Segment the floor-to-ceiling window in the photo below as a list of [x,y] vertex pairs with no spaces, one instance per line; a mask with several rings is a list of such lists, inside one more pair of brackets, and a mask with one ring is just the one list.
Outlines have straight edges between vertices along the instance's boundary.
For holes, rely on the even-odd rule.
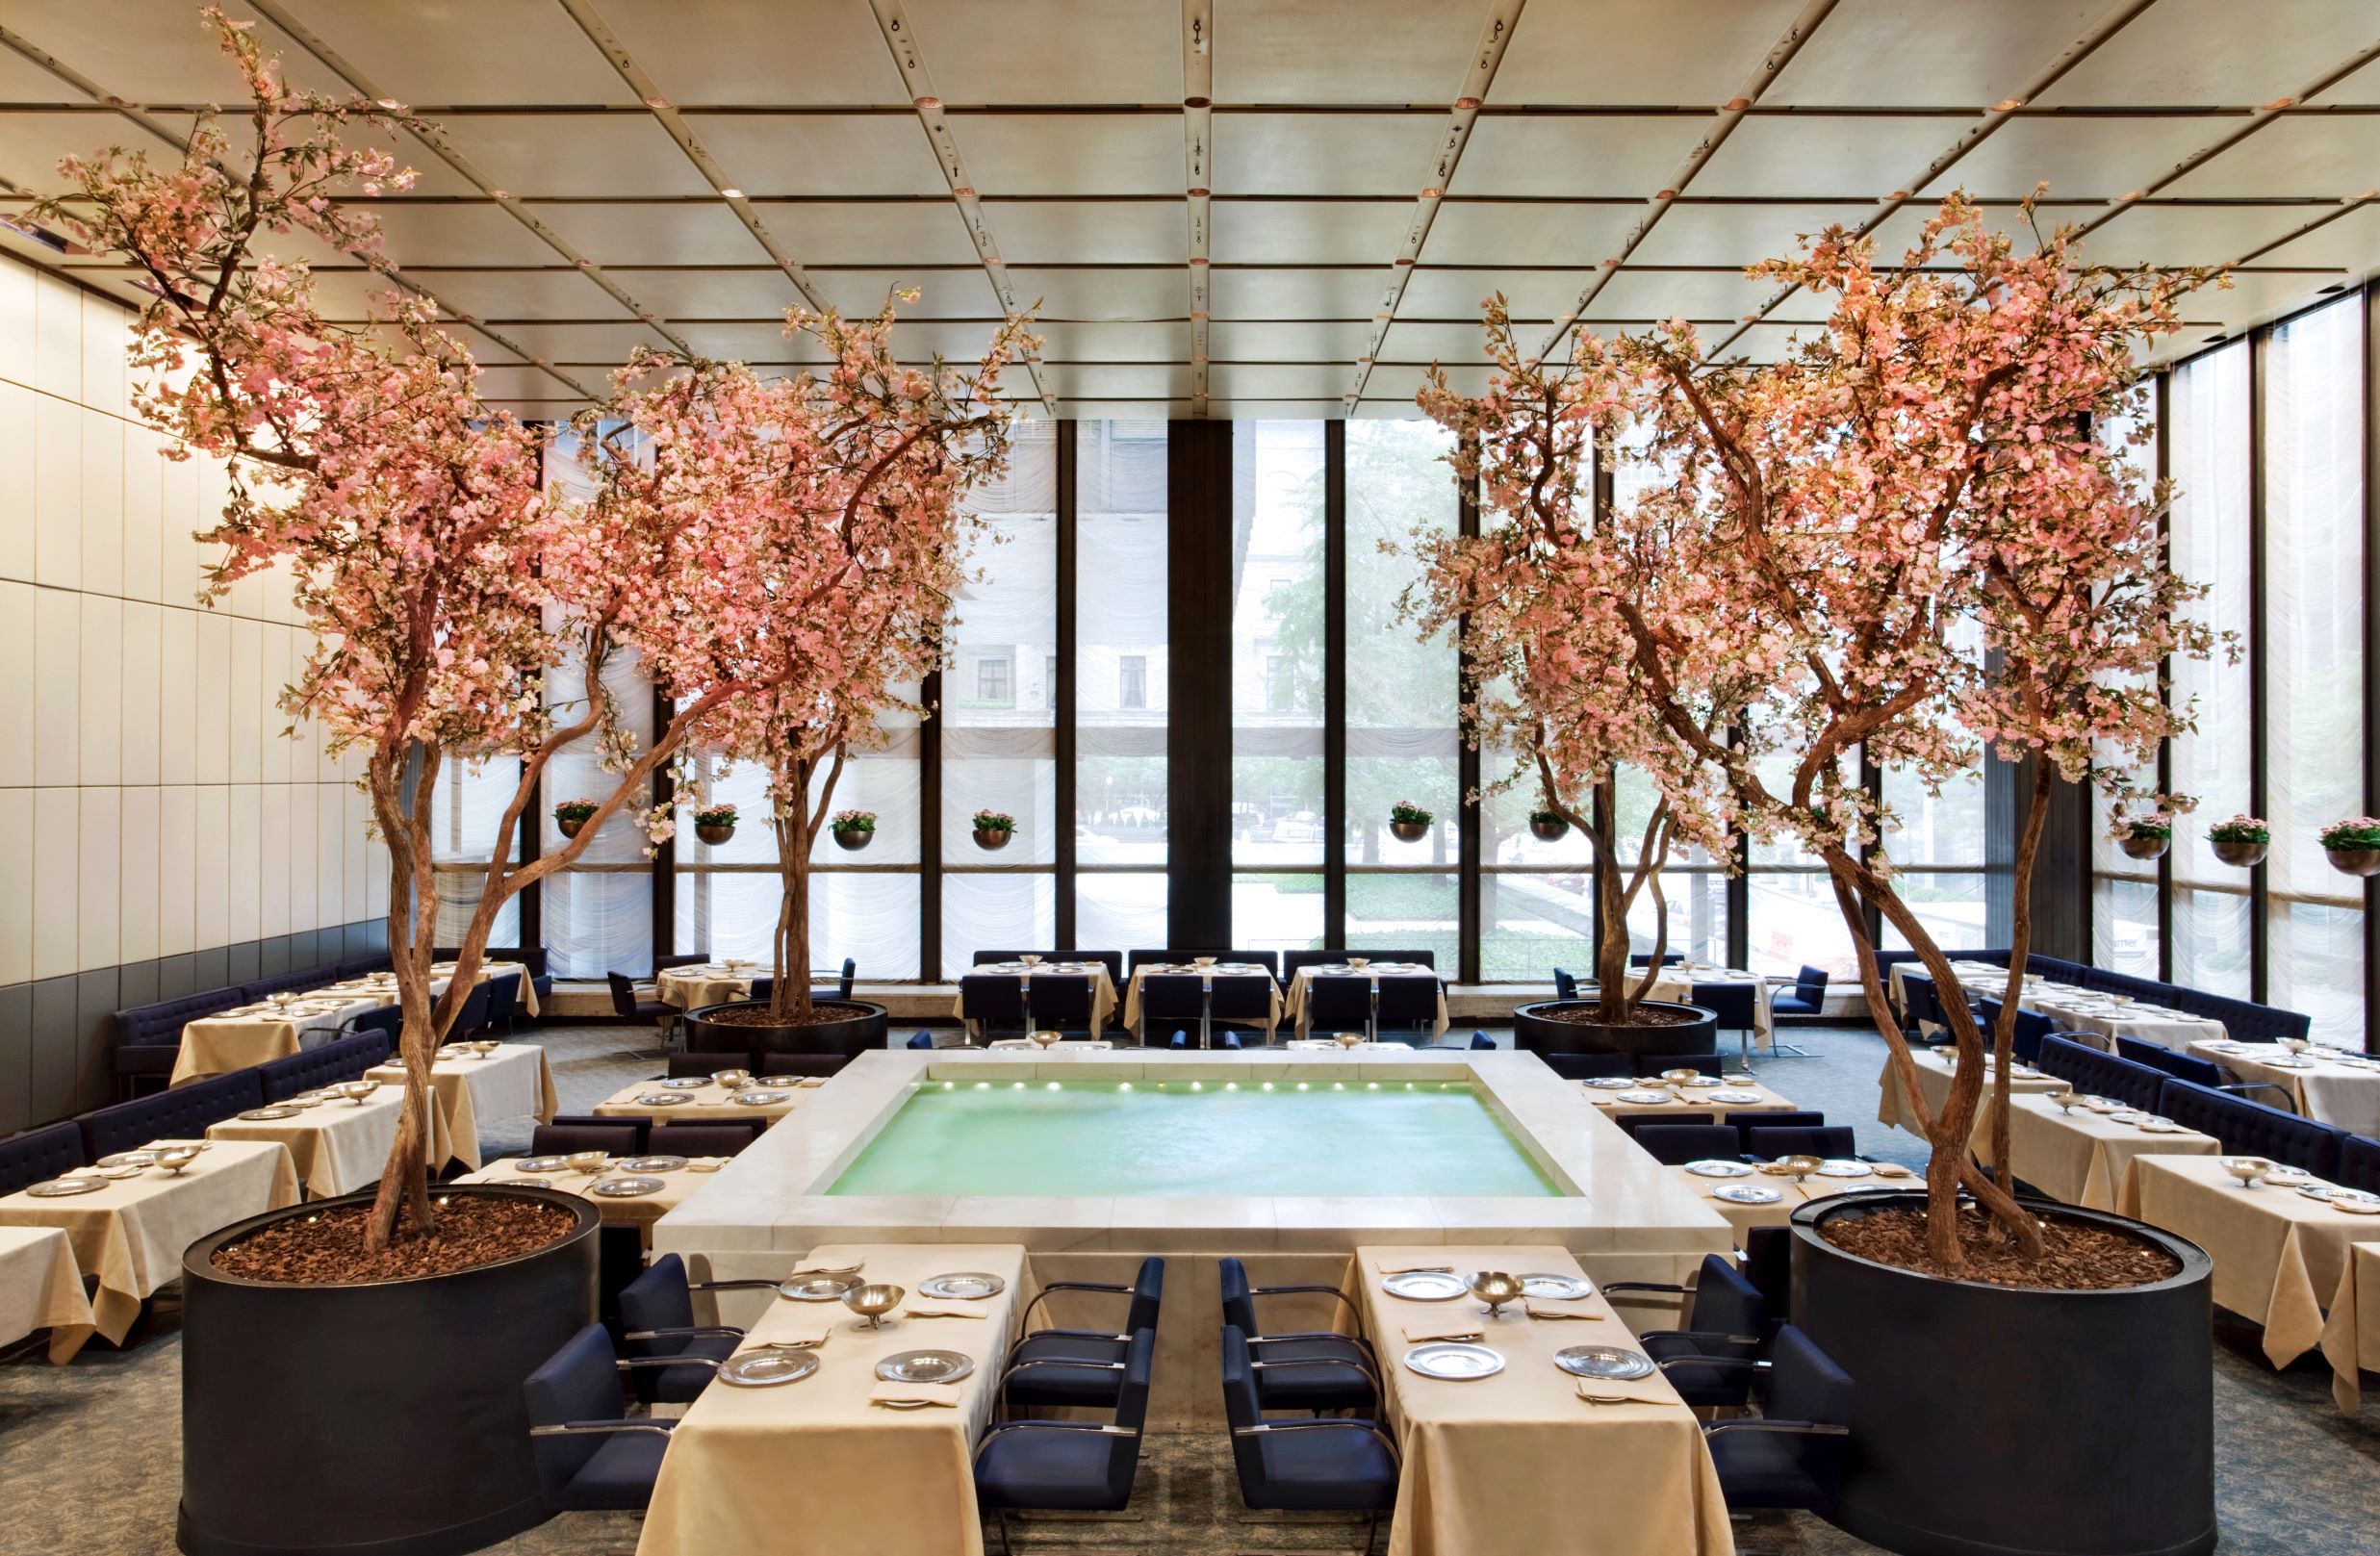
[[[2090,797],[2090,959],[2094,964],[2139,977],[2159,979],[2162,967],[2160,896],[2162,865],[2157,860],[2138,860],[2125,854],[2113,836],[2114,801],[2094,784]],[[2142,413],[2111,420],[2095,430],[2104,446],[2120,452],[2144,493],[2152,490],[2159,471],[2159,382],[2143,386]],[[2153,794],[2160,791],[2161,756],[2123,773],[2137,793]],[[2107,766],[2118,764],[2117,752],[2103,746],[2094,752],[2094,761]]]
[[1158,947],[1167,943],[1167,776],[1168,685],[1166,429],[1164,421],[1079,422],[1075,432],[1075,721],[1076,942],[1090,948]]
[[1324,933],[1324,742],[1327,683],[1324,424],[1318,421],[1255,421],[1235,426],[1233,455],[1232,791],[1233,939],[1243,948],[1292,949],[1320,943]]

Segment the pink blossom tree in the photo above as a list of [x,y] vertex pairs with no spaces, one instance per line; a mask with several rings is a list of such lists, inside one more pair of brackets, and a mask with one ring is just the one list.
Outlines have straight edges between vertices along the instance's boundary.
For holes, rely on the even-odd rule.
[[[1692,584],[1658,601],[1612,591],[1655,713],[1725,786],[1737,822],[1756,838],[1790,837],[1825,863],[1855,948],[1862,986],[1931,1151],[1929,1254],[1944,1271],[1964,1266],[1956,1195],[1967,1188],[2030,1255],[2039,1252],[2040,1229],[1971,1152],[1989,1066],[2001,1163],[2013,1030],[2030,940],[2034,867],[2056,779],[2099,781],[2132,804],[2120,773],[2142,763],[2189,718],[2158,695],[2163,660],[2211,650],[2214,637],[2184,614],[2196,593],[2166,566],[2158,522],[2168,494],[2144,487],[2121,452],[2093,434],[2137,405],[2136,353],[2177,326],[2177,299],[2205,276],[2086,266],[2061,230],[2022,254],[1954,194],[1897,268],[1877,268],[1868,242],[1832,228],[1795,258],[1769,261],[1750,272],[1832,300],[1830,320],[1793,358],[1765,368],[1710,361],[1681,321],[1611,349],[1582,344],[1582,362],[1615,361],[1636,384],[1659,477],[1622,523],[1654,540],[1641,561]],[[1855,778],[1858,760],[1907,768],[1934,792],[1983,753],[2032,763],[2030,790],[2015,847],[2012,955],[1990,1053],[1962,997],[1944,1000],[1956,1069],[1941,1109],[1926,1107],[1908,1048],[1892,1018],[1862,909],[1871,906],[1906,940],[1943,991],[1959,986],[1940,947],[1871,846],[1886,822]],[[1701,723],[1715,686],[1753,686],[1729,744]]]
[[938,665],[948,607],[960,579],[961,496],[1005,467],[1010,411],[997,395],[1001,369],[1029,339],[1021,319],[1005,323],[971,369],[903,367],[891,350],[891,301],[878,317],[857,320],[795,312],[786,332],[811,338],[833,364],[824,374],[765,381],[742,364],[690,363],[682,375],[641,391],[627,386],[674,364],[645,353],[625,368],[613,405],[580,417],[581,447],[597,487],[598,530],[635,536],[669,530],[674,543],[642,576],[653,594],[623,623],[657,680],[678,687],[742,684],[754,690],[716,704],[689,727],[683,786],[700,790],[701,754],[755,763],[766,770],[782,891],[773,946],[772,1023],[809,1021],[809,858],[849,751],[882,745],[881,712],[903,703],[897,688]]

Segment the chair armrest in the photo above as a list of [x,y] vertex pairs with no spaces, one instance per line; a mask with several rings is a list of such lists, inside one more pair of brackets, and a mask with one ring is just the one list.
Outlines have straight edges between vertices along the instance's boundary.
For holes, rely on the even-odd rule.
[[1020,1337],[1017,1344],[1021,1346],[1026,1340],[1046,1338],[1062,1338],[1094,1339],[1129,1344],[1134,1336],[1129,1334],[1091,1330],[1066,1329],[1043,1329],[1031,1332]]
[[1705,1424],[1703,1430],[1706,1438],[1727,1431],[1755,1431],[1785,1435],[1802,1435],[1850,1437],[1851,1429],[1845,1425],[1799,1420],[1738,1417]]
[[1674,1294],[1692,1294],[1693,1288],[1674,1284],[1644,1282],[1604,1283],[1600,1289],[1606,1294],[1617,1291],[1645,1291]]
[[704,1291],[733,1289],[775,1289],[782,1283],[775,1280],[753,1278],[689,1283],[689,1290]]
[[1772,1365],[1769,1361],[1756,1358],[1721,1355],[1699,1354],[1662,1360],[1657,1365],[1665,1373],[1673,1367],[1747,1368],[1756,1372],[1770,1368]]
[[671,1423],[648,1418],[576,1421],[558,1424],[532,1426],[529,1431],[531,1438],[599,1435],[625,1433],[651,1433],[668,1438],[674,1429]]
[[1138,1430],[1111,1423],[1029,1419],[991,1423],[986,1427],[975,1449],[974,1458],[978,1461],[994,1438],[1005,1433],[1027,1430],[1088,1433],[1134,1439],[1140,1435]]
[[1756,1336],[1733,1335],[1713,1331],[1672,1330],[1639,1332],[1636,1337],[1640,1342],[1659,1339],[1746,1346],[1756,1346],[1760,1341]]
[[727,1326],[689,1326],[624,1333],[623,1339],[636,1341],[674,1339],[727,1338],[741,1339],[746,1333],[743,1329]]
[[1011,1364],[1003,1371],[998,1386],[1004,1389],[1008,1382],[1019,1373],[1038,1368],[1062,1367],[1108,1371],[1122,1373],[1128,1369],[1125,1362],[1098,1362],[1053,1359],[1039,1359]]
[[1236,1438],[1259,1437],[1281,1433],[1317,1430],[1360,1430],[1381,1442],[1390,1452],[1392,1459],[1401,1464],[1401,1456],[1395,1441],[1374,1423],[1342,1418],[1319,1418],[1300,1420],[1267,1421],[1246,1427],[1234,1428],[1232,1435]]
[[1367,1355],[1376,1357],[1376,1351],[1370,1341],[1359,1335],[1344,1335],[1334,1332],[1290,1332],[1285,1333],[1244,1337],[1250,1347],[1266,1344],[1286,1341],[1338,1340],[1351,1343],[1361,1348]]
[[1019,1331],[1027,1329],[1034,1309],[1051,1293],[1060,1290],[1072,1290],[1111,1294],[1131,1294],[1131,1287],[1116,1284],[1079,1282],[1053,1282],[1042,1287],[1019,1316]]
[[723,1364],[722,1359],[682,1355],[618,1359],[614,1365],[622,1371],[682,1366],[707,1366],[715,1372]]
[[1306,1294],[1330,1295],[1360,1315],[1361,1310],[1352,1298],[1338,1288],[1328,1285],[1316,1284],[1312,1285],[1287,1285],[1253,1288],[1248,1294],[1253,1298],[1286,1294]]
[[2277,1092],[2290,1103],[2289,1111],[2295,1112],[2295,1096],[2288,1087],[2270,1082],[2239,1082],[2220,1084],[2215,1089],[2225,1093],[2239,1094],[2261,1090]]
[[1354,1366],[1367,1375],[1377,1387],[1379,1374],[1371,1363],[1366,1360],[1351,1358],[1341,1359],[1327,1358],[1292,1358],[1274,1361],[1251,1360],[1249,1365],[1252,1371],[1260,1372],[1298,1367],[1323,1367]]

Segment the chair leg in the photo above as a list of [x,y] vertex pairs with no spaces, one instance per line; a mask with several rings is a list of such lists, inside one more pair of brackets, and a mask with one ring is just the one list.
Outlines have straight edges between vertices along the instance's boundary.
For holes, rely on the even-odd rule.
[[1202,982],[1202,1006],[1200,1021],[1200,1049],[1205,1050],[1212,1048],[1212,992],[1211,983]]

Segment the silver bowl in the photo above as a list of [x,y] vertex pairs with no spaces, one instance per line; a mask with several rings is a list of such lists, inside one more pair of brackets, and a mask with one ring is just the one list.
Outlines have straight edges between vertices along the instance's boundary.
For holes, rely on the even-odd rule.
[[154,1154],[154,1164],[170,1175],[179,1176],[200,1156],[200,1147],[193,1145],[178,1145],[160,1148]]
[[732,1068],[714,1072],[710,1076],[711,1082],[726,1090],[732,1091],[750,1084],[754,1079],[750,1070]]
[[500,1045],[499,1041],[491,1039],[476,1039],[470,1042],[469,1046],[475,1058],[484,1059],[496,1051]]
[[870,1328],[881,1328],[883,1315],[897,1307],[906,1295],[905,1288],[897,1285],[873,1283],[852,1287],[842,1293],[841,1300],[851,1311],[866,1319]]
[[1482,1271],[1473,1276],[1470,1286],[1471,1294],[1487,1304],[1489,1317],[1500,1317],[1500,1310],[1503,1305],[1520,1299],[1523,1294],[1523,1284],[1512,1274],[1497,1271]]

